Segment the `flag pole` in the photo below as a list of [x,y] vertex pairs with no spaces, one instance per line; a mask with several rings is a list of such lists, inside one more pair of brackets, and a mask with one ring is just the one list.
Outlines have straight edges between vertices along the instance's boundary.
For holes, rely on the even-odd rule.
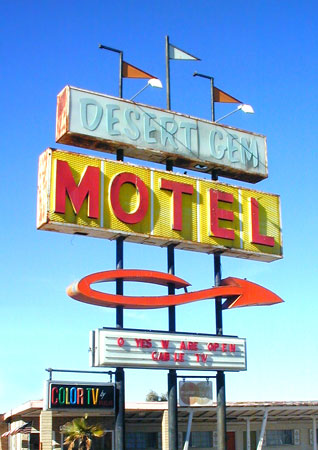
[[122,98],[123,96],[123,88],[122,84],[123,80],[123,53],[124,52],[120,51],[119,56],[119,97]]
[[170,67],[169,48],[169,36],[166,36],[166,38],[165,42],[166,42],[165,46],[166,64],[166,93],[167,105],[167,109],[170,110],[171,108],[170,86]]

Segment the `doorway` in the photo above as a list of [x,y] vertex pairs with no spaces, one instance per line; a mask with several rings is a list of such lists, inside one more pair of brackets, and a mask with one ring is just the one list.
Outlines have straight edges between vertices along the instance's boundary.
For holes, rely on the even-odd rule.
[[227,450],[235,450],[235,432],[228,432],[226,433],[227,437]]

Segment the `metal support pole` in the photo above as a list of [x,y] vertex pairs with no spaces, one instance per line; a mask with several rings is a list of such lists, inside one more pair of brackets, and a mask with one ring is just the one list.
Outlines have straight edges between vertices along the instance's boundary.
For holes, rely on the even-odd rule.
[[217,387],[217,425],[218,447],[217,445],[218,450],[226,450],[226,410],[225,387],[225,376],[223,371],[217,371],[216,381]]
[[169,370],[168,375],[168,416],[169,438],[169,450],[178,450],[178,434],[177,411],[177,383],[176,370]]
[[[170,369],[168,375],[168,414],[169,436],[169,450],[178,450],[178,421],[177,398],[177,373],[175,369]],[[175,273],[174,255],[174,245],[172,244],[167,247],[168,265],[168,273],[173,274]],[[169,332],[176,332],[176,323],[175,306],[169,306]],[[175,286],[169,283],[168,288],[168,295],[175,295]]]
[[[217,397],[217,424],[218,446],[218,450],[226,450],[226,407],[225,384],[225,376],[224,371],[217,371],[216,381]],[[215,300],[216,330],[216,335],[223,335],[222,303],[222,298],[218,296]],[[220,286],[221,280],[221,253],[214,253],[214,276],[215,286]],[[212,171],[212,179],[217,180],[218,178],[216,173]]]
[[[116,368],[115,378],[116,386],[116,397],[115,420],[115,450],[125,450],[125,376],[123,368]],[[116,239],[116,269],[123,269],[123,249],[124,237],[121,236]],[[123,306],[116,306],[116,328],[123,328]],[[123,279],[116,279],[116,295],[123,295]],[[117,160],[123,161],[123,150],[119,149],[117,152]]]
[[[178,450],[178,420],[177,397],[177,373],[175,369],[170,369],[168,375],[168,415],[169,437],[169,450]],[[174,244],[170,244],[167,248],[167,272],[174,275],[175,271]],[[169,332],[176,332],[176,319],[175,306],[171,306],[168,308],[169,320]],[[175,287],[173,283],[168,283],[168,295],[175,295]],[[166,161],[166,170],[171,171],[174,169],[171,161]]]
[[125,376],[123,368],[116,368],[116,399],[115,422],[115,450],[125,450]]

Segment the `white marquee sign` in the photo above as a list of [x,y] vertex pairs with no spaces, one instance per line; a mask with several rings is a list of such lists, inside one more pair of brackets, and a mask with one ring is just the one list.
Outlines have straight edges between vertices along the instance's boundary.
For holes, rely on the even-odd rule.
[[96,367],[104,366],[109,367],[153,368],[164,369],[220,370],[229,371],[235,371],[246,370],[246,344],[245,339],[228,336],[157,332],[152,332],[141,330],[123,330],[108,328],[103,328],[91,332],[91,366]]

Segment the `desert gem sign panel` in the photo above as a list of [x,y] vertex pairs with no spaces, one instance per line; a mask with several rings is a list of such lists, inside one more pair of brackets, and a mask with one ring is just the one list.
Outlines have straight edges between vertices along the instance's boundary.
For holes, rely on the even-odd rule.
[[280,201],[279,196],[184,175],[137,166],[131,164],[57,150],[47,149],[39,158],[37,227],[44,230],[79,234],[114,239],[120,235],[125,236],[127,241],[162,246],[166,246],[172,243],[179,249],[191,250],[209,253],[220,250],[227,255],[266,261],[272,261],[282,257],[282,239],[280,217]]
[[103,328],[91,332],[91,366],[96,367],[124,367],[170,369],[215,370],[222,370],[233,371],[246,370],[246,344],[245,339],[229,336],[156,332],[140,330],[131,330]]
[[241,130],[174,112],[157,108],[110,96],[67,86],[62,90],[57,99],[56,142],[113,153],[119,148],[124,150],[126,156],[161,163],[165,163],[168,157],[175,166],[206,172],[212,169],[218,169],[218,174],[254,183],[268,177],[266,138],[262,135]]

